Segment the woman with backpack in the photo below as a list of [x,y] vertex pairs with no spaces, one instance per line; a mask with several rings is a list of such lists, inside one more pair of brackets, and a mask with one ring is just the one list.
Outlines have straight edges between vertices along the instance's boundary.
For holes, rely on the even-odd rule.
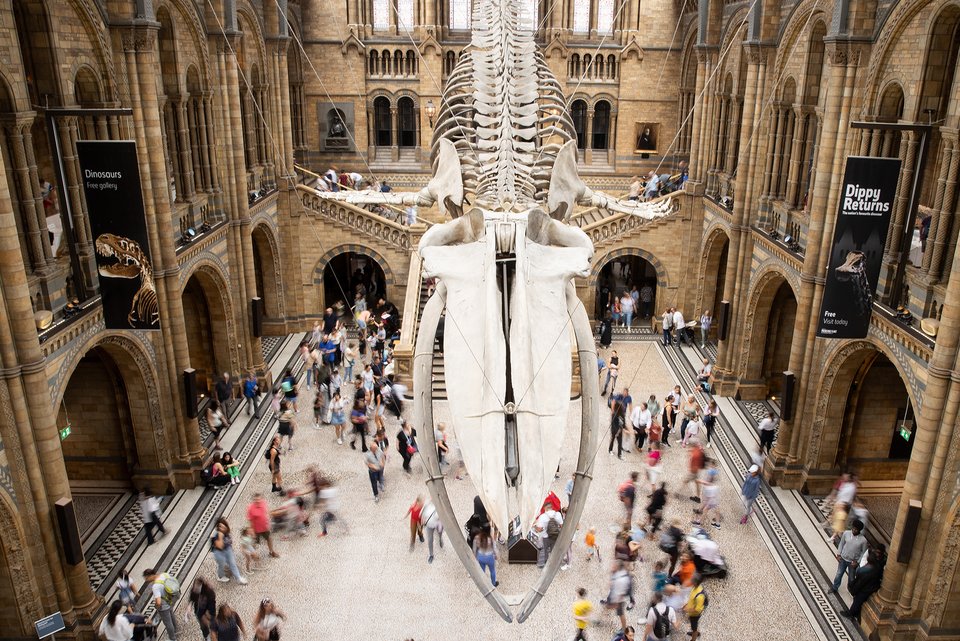
[[645,641],[653,640],[657,641],[668,639],[671,633],[671,628],[678,629],[678,624],[675,610],[663,602],[663,596],[659,593],[654,593],[650,607],[647,614],[643,637]]

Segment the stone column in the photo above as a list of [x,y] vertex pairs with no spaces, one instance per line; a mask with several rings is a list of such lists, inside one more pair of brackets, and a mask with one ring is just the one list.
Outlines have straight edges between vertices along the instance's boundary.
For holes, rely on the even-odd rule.
[[736,162],[737,160],[736,156],[737,142],[739,138],[740,122],[740,118],[737,117],[739,109],[740,101],[738,97],[734,96],[729,99],[728,114],[728,139],[726,151],[726,158],[724,161],[724,168],[726,172],[732,174],[737,166]]
[[[6,180],[0,180],[0,281],[3,291],[0,307],[0,351],[3,355],[3,377],[7,379],[13,420],[24,460],[22,464],[28,479],[30,496],[21,497],[22,501],[32,501],[40,530],[30,534],[41,541],[50,584],[40,587],[51,592],[69,625],[79,618],[91,618],[98,604],[89,582],[85,561],[75,565],[65,565],[61,559],[57,525],[53,517],[55,501],[71,496],[54,410],[50,401],[48,376],[33,317],[33,311],[11,198]],[[0,175],[5,175],[4,159],[0,154]],[[24,513],[29,514],[33,509],[25,509]]]
[[798,298],[796,321],[790,350],[789,369],[797,375],[797,396],[793,421],[781,421],[777,440],[768,461],[773,473],[771,481],[790,487],[802,484],[802,439],[806,431],[802,428],[814,420],[808,409],[807,396],[818,392],[811,388],[812,378],[810,372],[820,301],[826,268],[825,261],[829,260],[836,206],[841,181],[831,179],[842,172],[841,168],[845,160],[845,142],[848,129],[847,120],[852,102],[859,52],[851,52],[849,43],[832,43],[829,52],[829,73],[827,83],[822,136],[815,165],[816,177],[809,209],[810,219]]
[[[42,202],[39,203],[40,209],[39,214],[36,210],[38,204],[34,197],[34,191],[31,178],[24,137],[24,129],[29,130],[31,118],[26,123],[18,117],[14,122],[8,123],[5,133],[16,178],[17,198],[21,219],[24,225],[27,238],[31,265],[31,271],[37,272],[45,270],[49,248],[45,253],[44,245],[50,246],[42,236],[47,234]],[[44,221],[42,229],[40,225],[40,220]]]
[[203,185],[204,191],[209,193],[213,191],[214,181],[211,169],[211,148],[208,141],[208,130],[211,125],[208,119],[209,99],[209,94],[205,93],[197,100],[197,112],[195,116],[197,123],[198,136],[200,145],[201,171],[203,178]]
[[44,254],[45,263],[52,265],[54,261],[51,244],[48,236],[46,216],[39,180],[39,173],[36,161],[31,128],[25,126],[23,134],[29,177],[28,179],[32,189],[32,196],[34,203],[34,211],[37,218],[38,226],[41,231],[41,244]]
[[205,181],[202,164],[202,150],[200,140],[200,134],[197,116],[199,99],[195,97],[191,96],[186,103],[186,121],[188,132],[188,137],[190,148],[190,157],[192,165],[193,185],[193,192],[205,191]]
[[585,159],[585,164],[592,164],[593,160],[593,126],[595,110],[589,107],[586,113],[586,143],[584,147]]
[[790,162],[786,193],[786,203],[791,208],[796,205],[799,195],[799,182],[807,123],[807,109],[797,106],[794,110],[794,116],[793,139],[790,154]]
[[[942,189],[939,183],[935,200],[935,210],[933,223],[937,223],[935,229],[932,225],[927,240],[927,255],[932,255],[929,267],[929,275],[934,282],[938,282],[942,277],[945,253],[950,241],[951,228],[954,224],[955,212],[955,201],[958,173],[960,166],[960,150],[955,139],[945,141],[945,152],[941,168]],[[931,239],[934,244],[930,252]]]
[[694,95],[694,109],[693,126],[690,150],[689,180],[698,182],[702,185],[705,179],[706,163],[704,158],[707,141],[705,130],[706,96],[705,86],[710,73],[711,50],[707,47],[697,46],[696,51],[698,62],[696,80],[696,87]]
[[165,363],[157,368],[166,376],[166,390],[174,401],[169,408],[175,427],[175,434],[165,434],[175,454],[171,463],[175,487],[191,487],[194,482],[193,474],[201,466],[203,451],[197,420],[188,418],[183,411],[184,399],[181,393],[180,372],[190,365],[179,280],[179,267],[174,246],[174,228],[168,184],[166,163],[163,154],[153,152],[151,145],[161,137],[161,109],[154,72],[159,65],[157,57],[157,26],[135,28],[123,34],[122,42],[126,60],[135,135],[137,142],[148,234],[154,263],[154,274],[161,314],[161,345]]
[[776,123],[776,132],[774,138],[774,144],[773,163],[771,175],[771,181],[768,189],[768,193],[772,199],[777,199],[781,196],[779,188],[781,182],[780,179],[781,165],[783,157],[783,144],[790,141],[785,141],[785,129],[787,125],[789,110],[788,106],[780,105],[777,110]]
[[77,125],[75,117],[59,118],[57,122],[59,133],[63,167],[65,171],[66,195],[70,200],[72,225],[80,267],[83,273],[73,275],[75,289],[91,292],[94,279],[93,255],[86,213],[86,202],[81,193],[80,170],[75,148]]
[[[749,277],[749,264],[745,269],[744,264],[748,259],[748,251],[751,246],[748,205],[753,206],[748,202],[750,171],[737,173],[735,190],[738,195],[734,200],[733,217],[727,267],[724,279],[724,294],[730,302],[734,321],[744,318],[745,310],[740,309],[738,301],[744,293],[740,292],[740,282]],[[741,129],[744,140],[751,140],[756,121],[760,116],[757,106],[758,100],[762,99],[761,82],[765,74],[766,61],[763,49],[756,44],[744,44],[743,50],[749,59]],[[716,367],[719,394],[728,395],[734,390],[737,382],[735,332],[725,340],[719,342]],[[738,165],[746,166],[750,159],[751,145],[740,145]]]

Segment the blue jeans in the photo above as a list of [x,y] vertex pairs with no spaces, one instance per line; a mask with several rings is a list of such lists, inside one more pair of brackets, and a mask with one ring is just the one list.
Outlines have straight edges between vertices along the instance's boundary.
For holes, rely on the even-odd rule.
[[663,328],[663,345],[670,345],[672,341],[671,331],[670,328]]
[[477,559],[483,571],[489,570],[491,583],[496,583],[495,555],[491,553],[489,554],[477,553]]
[[846,573],[848,578],[848,585],[853,580],[855,572],[855,568],[852,563],[841,558],[841,559],[838,563],[838,569],[833,582],[832,586],[835,591],[839,591],[844,573]]
[[237,566],[235,555],[232,548],[227,548],[223,550],[213,549],[213,555],[217,565],[217,573],[218,577],[225,577],[224,569],[228,568],[234,580],[243,578]]
[[633,311],[629,311],[624,313],[625,319],[625,324],[628,329],[631,327],[633,315]]
[[378,497],[380,489],[380,485],[384,485],[383,476],[383,471],[382,469],[375,471],[369,468],[368,469],[368,473],[374,496],[374,497]]
[[310,388],[312,383],[314,372],[314,368],[315,367],[311,366],[306,369],[306,385],[308,389]]
[[604,383],[603,390],[605,393],[612,380],[613,384],[613,388],[615,389],[617,377],[611,375],[611,371],[612,370],[608,369],[606,374],[606,378]]

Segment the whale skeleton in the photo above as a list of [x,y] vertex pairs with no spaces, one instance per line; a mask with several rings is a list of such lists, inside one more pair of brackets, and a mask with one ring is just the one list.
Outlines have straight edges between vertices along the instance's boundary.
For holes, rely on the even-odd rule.
[[[654,220],[675,213],[677,206],[671,197],[648,203],[626,202],[589,189],[578,175],[576,137],[560,86],[537,47],[532,32],[521,28],[516,3],[508,0],[475,1],[472,40],[446,82],[432,145],[434,175],[420,192],[318,192],[318,196],[357,204],[436,205],[453,220],[430,227],[419,243],[425,275],[437,277],[438,284],[421,315],[414,358],[414,423],[426,447],[420,449],[428,475],[426,484],[459,559],[488,602],[507,621],[514,620],[510,605],[519,603],[518,622],[526,621],[554,578],[580,520],[590,485],[599,427],[599,385],[592,366],[597,357],[587,313],[576,295],[572,278],[589,274],[594,245],[582,230],[566,223],[577,204]],[[440,316],[445,313],[448,321],[444,335],[444,356],[453,427],[468,472],[493,523],[504,533],[518,517],[522,534],[532,527],[559,463],[568,416],[572,372],[570,335],[572,330],[580,363],[581,427],[574,491],[558,540],[537,581],[522,598],[502,595],[483,573],[460,530],[445,487],[436,454],[432,408],[433,348]]]

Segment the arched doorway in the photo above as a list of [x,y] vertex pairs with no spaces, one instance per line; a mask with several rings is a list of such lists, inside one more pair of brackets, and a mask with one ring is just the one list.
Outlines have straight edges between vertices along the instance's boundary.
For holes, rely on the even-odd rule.
[[751,341],[744,372],[738,392],[743,399],[762,399],[779,396],[782,391],[782,373],[789,368],[790,352],[797,311],[797,300],[789,283],[778,273],[770,272],[759,284],[753,300],[754,313],[751,327],[747,328],[747,335]]
[[387,299],[386,278],[383,268],[374,258],[355,252],[348,251],[339,254],[330,259],[323,269],[324,305],[328,308],[336,302],[347,298],[346,303],[348,307],[352,307],[357,293],[362,293],[369,309],[374,306],[379,298]]
[[227,329],[227,316],[223,301],[210,275],[198,270],[195,274],[191,276],[183,290],[182,299],[186,329],[186,335],[191,367],[196,370],[198,394],[209,396],[220,373],[231,370],[230,345]]
[[[597,150],[604,150],[608,149],[610,141],[609,133],[611,108],[608,102],[601,100],[595,105],[594,109],[592,133],[593,137],[591,148]],[[602,57],[598,57],[598,61],[602,61]]]
[[381,96],[374,100],[374,138],[376,146],[383,147],[388,147],[392,145],[393,132],[392,131],[392,123],[390,107],[390,102],[388,98]]
[[398,141],[398,146],[408,148],[416,147],[418,142],[417,139],[417,122],[415,106],[412,98],[405,96],[398,99],[398,126],[399,130]]
[[703,288],[700,313],[709,310],[715,319],[719,310],[720,302],[724,300],[724,289],[729,249],[729,239],[726,233],[722,231],[716,231],[708,243],[707,250],[704,255],[704,262],[702,284]]
[[575,100],[571,106],[571,115],[577,139],[577,148],[583,150],[587,148],[587,138],[586,134],[587,126],[587,106],[585,101],[581,100]]
[[[594,315],[598,320],[604,318],[609,311],[614,296],[619,297],[626,291],[631,291],[633,287],[637,287],[642,303],[633,318],[637,319],[649,318],[656,308],[657,302],[657,287],[658,279],[656,269],[652,263],[639,255],[629,254],[616,257],[605,263],[598,274]],[[649,295],[650,303],[645,305],[644,299]]]
[[265,226],[261,225],[254,228],[252,235],[252,243],[254,263],[255,281],[257,296],[263,301],[265,318],[280,318],[279,303],[279,298],[282,294],[277,285],[275,255],[274,249]]

